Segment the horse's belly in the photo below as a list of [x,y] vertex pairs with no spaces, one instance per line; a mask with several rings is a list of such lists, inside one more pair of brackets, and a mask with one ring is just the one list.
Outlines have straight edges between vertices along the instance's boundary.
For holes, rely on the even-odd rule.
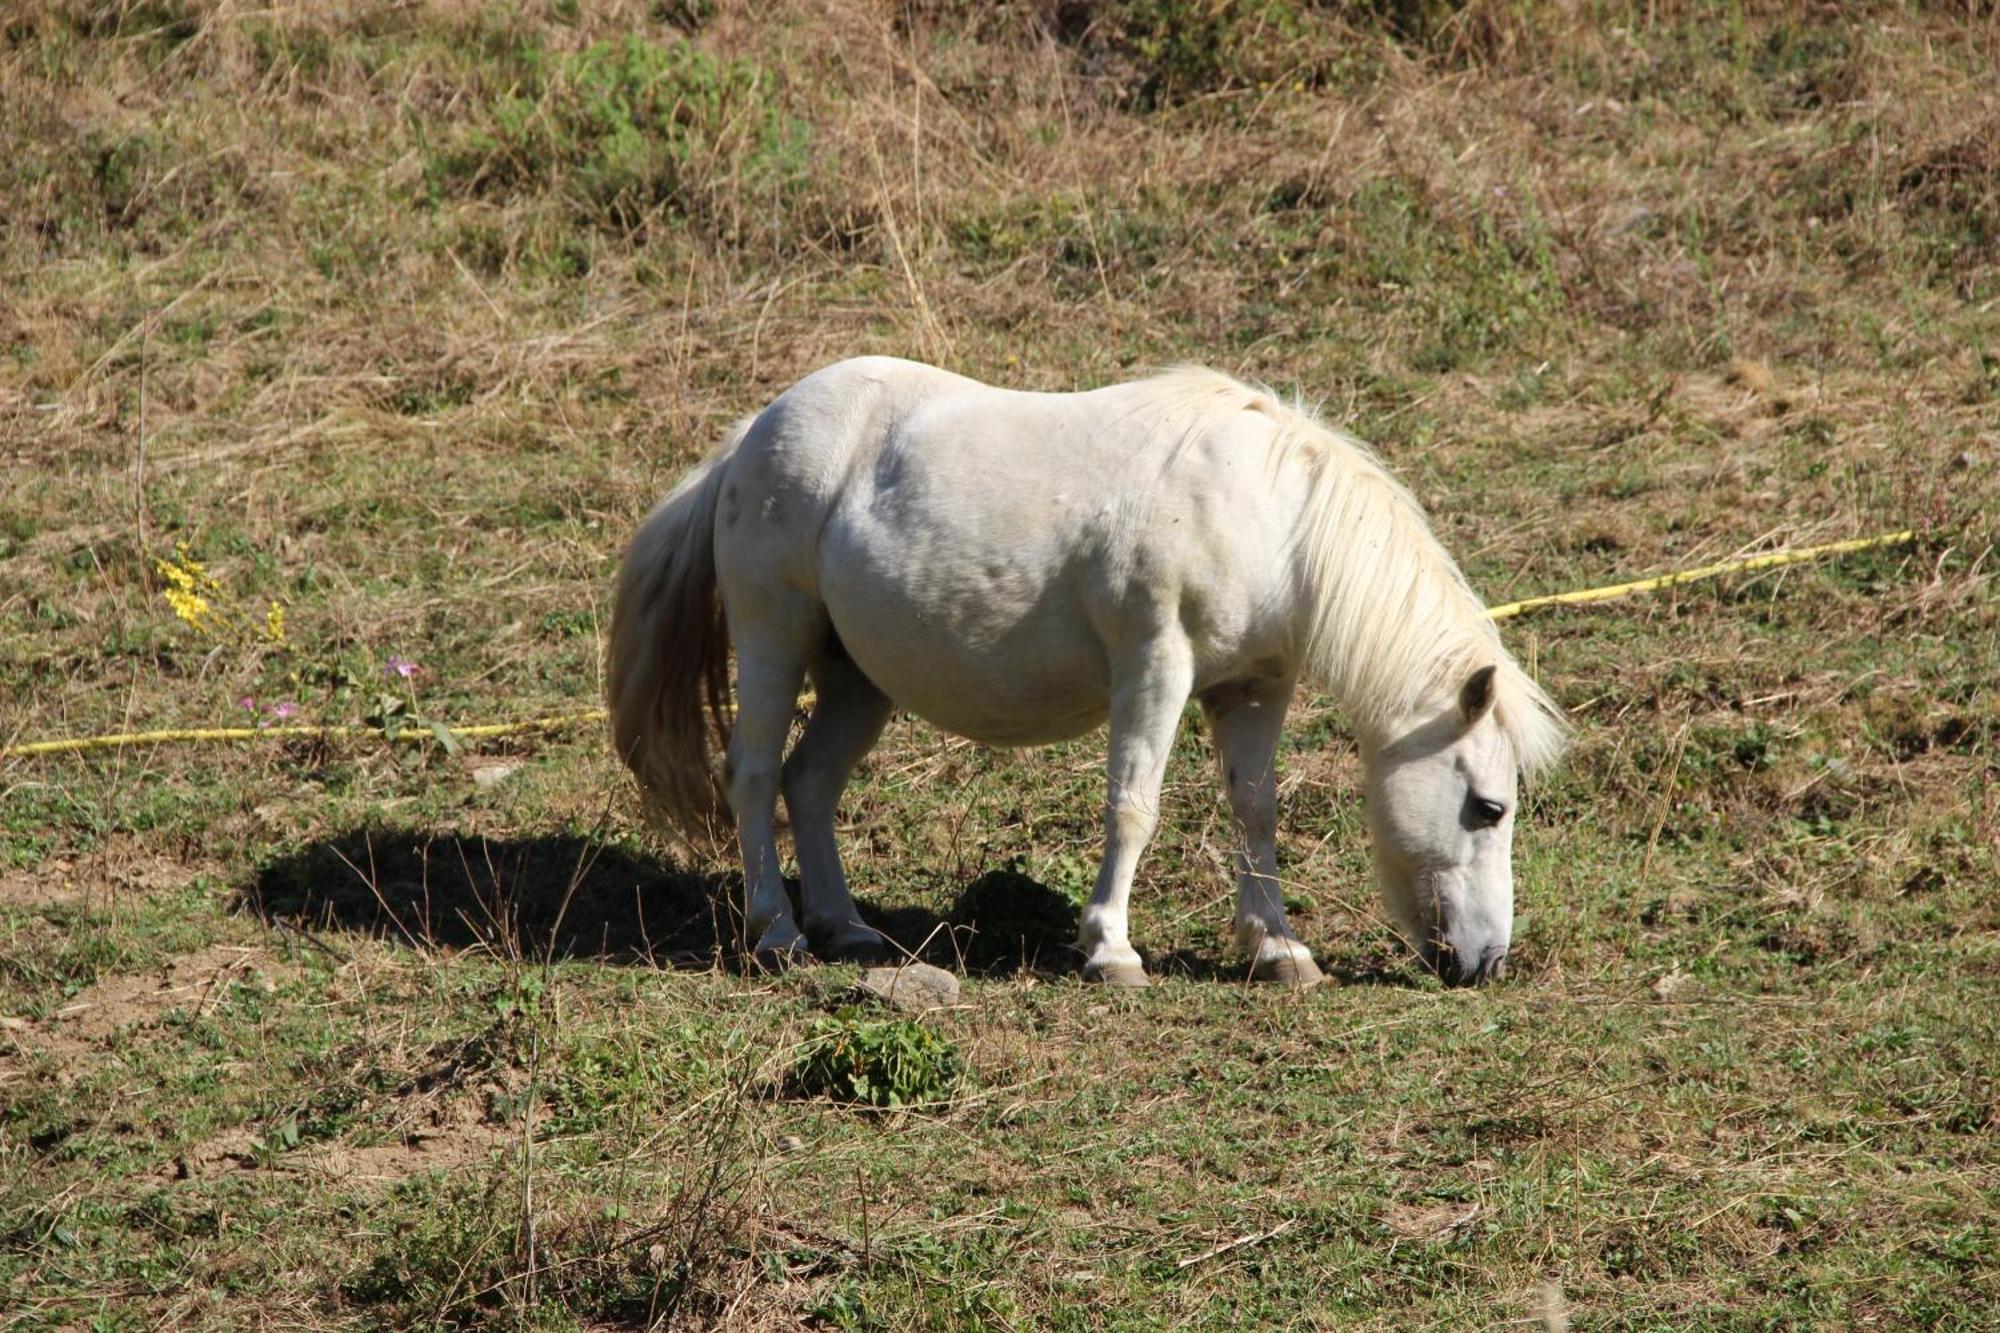
[[1079,735],[1101,724],[1108,712],[1109,686],[1100,651],[1071,633],[1022,633],[1004,642],[962,638],[947,624],[907,603],[879,596],[866,602],[836,595],[826,599],[834,627],[849,658],[899,707],[943,728],[985,744],[1011,746],[1042,744]]
[[1038,746],[1082,735],[1102,724],[1108,714],[1108,701],[1103,695],[1090,696],[1074,690],[1052,691],[1037,695],[1001,679],[961,673],[939,672],[938,677],[950,676],[960,688],[939,688],[938,681],[906,676],[896,664],[879,663],[873,667],[857,659],[858,666],[901,708],[945,730],[986,745],[1009,747]]
[[1102,646],[1061,578],[1043,578],[1033,560],[1007,553],[910,549],[907,541],[891,552],[865,542],[850,543],[821,569],[820,593],[842,646],[855,663],[897,706],[948,730],[986,744],[1015,746],[1045,743],[1078,735],[1099,725],[1108,714],[1109,669]]

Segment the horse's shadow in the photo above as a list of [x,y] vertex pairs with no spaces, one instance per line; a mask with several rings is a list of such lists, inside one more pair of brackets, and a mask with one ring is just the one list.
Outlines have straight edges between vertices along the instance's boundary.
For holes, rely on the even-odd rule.
[[[452,950],[480,949],[505,957],[606,962],[692,970],[742,967],[740,876],[700,871],[568,833],[495,838],[409,828],[361,828],[309,844],[264,866],[237,894],[242,908],[272,923],[396,939],[416,947]],[[1062,895],[1013,870],[985,872],[961,890],[945,913],[917,904],[859,903],[864,917],[903,955],[979,976],[1060,975],[1077,972],[1076,908]]]
[[[741,942],[740,875],[705,872],[573,834],[492,837],[373,826],[311,843],[268,864],[237,893],[240,906],[267,921],[301,928],[392,938],[420,948],[481,951],[528,960],[585,960],[686,970],[749,969]],[[1082,958],[1074,947],[1079,909],[1070,899],[1014,868],[985,871],[958,891],[945,912],[919,903],[859,902],[865,920],[888,938],[894,954],[980,977],[1076,975]],[[1325,972],[1339,984],[1410,984],[1408,960],[1374,947],[1351,946],[1320,957]],[[1153,975],[1224,984],[1245,982],[1247,965],[1194,947],[1148,956]]]

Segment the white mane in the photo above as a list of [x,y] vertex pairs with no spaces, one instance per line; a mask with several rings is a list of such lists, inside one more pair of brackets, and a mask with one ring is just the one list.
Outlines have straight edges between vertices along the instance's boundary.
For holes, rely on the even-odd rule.
[[1212,370],[1184,366],[1151,380],[1166,414],[1186,420],[1191,434],[1242,411],[1268,415],[1275,423],[1272,450],[1304,458],[1312,479],[1301,533],[1305,581],[1315,607],[1304,641],[1304,675],[1342,704],[1358,726],[1378,736],[1442,694],[1450,698],[1473,672],[1489,663],[1498,667],[1495,717],[1524,772],[1532,774],[1554,762],[1566,734],[1557,705],[1509,656],[1483,603],[1433,533],[1422,508],[1364,443],[1319,421],[1309,410]]

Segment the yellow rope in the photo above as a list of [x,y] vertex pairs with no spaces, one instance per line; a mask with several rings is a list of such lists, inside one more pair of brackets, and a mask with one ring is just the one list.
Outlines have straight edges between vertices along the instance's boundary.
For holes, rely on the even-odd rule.
[[[257,727],[174,729],[38,741],[0,748],[0,757],[36,755],[176,742],[216,742],[281,737],[368,737],[410,741],[437,739],[427,723],[417,722],[401,725],[393,737],[384,728],[366,725],[296,725]],[[515,722],[446,728],[456,738],[485,738],[532,731],[553,730],[567,725],[604,720],[608,715],[604,709],[523,720]]]
[[1544,606],[1585,604],[1615,599],[1639,592],[1657,590],[1738,572],[1759,571],[1858,551],[1912,542],[1915,531],[1906,529],[1875,536],[1737,559],[1631,582],[1583,590],[1534,597],[1489,608],[1487,613],[1490,619],[1503,620]]
[[[1741,572],[1760,571],[1864,550],[1909,543],[1916,533],[1906,529],[1870,537],[1742,558],[1630,582],[1525,599],[1488,608],[1487,616],[1498,621],[1546,606],[1588,604]],[[216,742],[278,737],[344,738],[360,736],[416,741],[436,738],[428,723],[404,723],[392,738],[383,728],[364,725],[298,725],[257,727],[177,729],[46,740],[0,747],[0,758],[51,754],[175,742]],[[456,738],[483,738],[546,730],[607,719],[606,710],[595,710],[502,723],[447,728]]]

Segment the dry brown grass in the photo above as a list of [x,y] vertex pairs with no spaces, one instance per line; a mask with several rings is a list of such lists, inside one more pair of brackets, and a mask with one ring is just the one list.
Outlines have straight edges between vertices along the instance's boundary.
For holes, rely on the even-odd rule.
[[[1916,525],[1917,549],[1509,626],[1581,725],[1570,768],[1537,793],[1522,848],[1521,980],[1478,997],[1427,989],[1376,920],[1339,718],[1303,699],[1284,760],[1287,894],[1344,986],[1295,1003],[1244,992],[1219,940],[1222,828],[1200,739],[1178,756],[1136,928],[1172,981],[1137,1003],[1081,991],[1050,947],[1096,847],[1096,749],[998,756],[898,720],[847,803],[842,844],[867,898],[911,945],[974,968],[973,1008],[943,1019],[977,1086],[940,1116],[875,1118],[772,1096],[795,1042],[843,989],[838,977],[737,978],[716,880],[651,841],[596,735],[503,741],[522,768],[490,787],[436,749],[293,744],[0,763],[0,1275],[45,1324],[133,1308],[161,1322],[519,1320],[538,1291],[550,1321],[646,1323],[672,1288],[689,1324],[1103,1325],[1102,1290],[1150,1320],[1453,1325],[1498,1317],[1622,1326],[1979,1326],[1991,1313],[1999,632],[1990,585],[2000,454],[1994,119],[2000,32],[1980,6],[1171,4],[1163,0],[666,5],[27,0],[0,22],[0,739],[240,719],[243,695],[349,723],[402,691],[409,713],[463,722],[593,705],[608,575],[633,522],[728,422],[820,363],[862,351],[916,355],[1026,388],[1081,388],[1187,358],[1298,389],[1384,450],[1490,600],[1590,584],[1772,546]],[[683,155],[639,184],[600,149],[593,59],[635,33],[685,103],[650,131]],[[165,610],[152,561],[184,540],[250,614],[284,601],[293,647],[200,641]],[[137,1008],[102,1032],[64,1008],[122,996]],[[1021,891],[1019,920],[967,901],[980,884]],[[408,685],[381,674],[392,653],[422,663]],[[274,991],[227,971],[252,956]]]

